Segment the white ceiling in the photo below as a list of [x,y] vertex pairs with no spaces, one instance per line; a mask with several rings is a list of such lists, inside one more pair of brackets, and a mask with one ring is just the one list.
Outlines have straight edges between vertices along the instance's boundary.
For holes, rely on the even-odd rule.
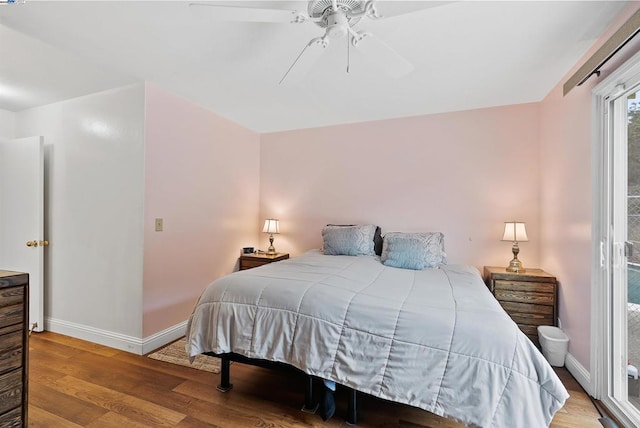
[[[623,1],[471,1],[431,2],[377,1],[378,9],[388,18],[374,21],[364,17],[355,28],[368,30],[415,65],[415,70],[404,78],[393,79],[369,63],[358,49],[351,49],[351,72],[346,74],[346,41],[333,41],[311,71],[300,82],[277,83],[309,40],[324,33],[314,23],[292,24],[225,22],[213,19],[216,8],[190,6],[188,1],[76,1],[64,2],[27,0],[26,4],[0,5],[0,109],[17,111],[136,82],[150,81],[259,133],[539,101],[553,88],[629,2]],[[307,11],[306,1],[226,1],[235,5]]]

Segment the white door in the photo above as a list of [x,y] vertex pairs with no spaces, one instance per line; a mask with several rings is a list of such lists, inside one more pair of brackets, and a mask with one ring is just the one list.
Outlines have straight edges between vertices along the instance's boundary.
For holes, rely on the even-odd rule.
[[44,237],[44,152],[43,137],[32,137],[14,140],[0,140],[0,269],[24,272],[29,273],[29,300],[30,326],[35,331],[42,331],[44,326],[43,293],[44,252],[47,244]]

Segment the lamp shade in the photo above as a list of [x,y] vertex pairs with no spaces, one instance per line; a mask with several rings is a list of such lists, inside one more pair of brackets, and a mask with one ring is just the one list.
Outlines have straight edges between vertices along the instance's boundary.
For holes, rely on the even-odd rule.
[[502,240],[505,241],[520,242],[524,242],[529,241],[526,232],[525,223],[519,222],[505,222],[505,226],[504,233]]
[[264,224],[263,231],[265,233],[278,234],[279,232],[279,220],[275,219],[267,219]]

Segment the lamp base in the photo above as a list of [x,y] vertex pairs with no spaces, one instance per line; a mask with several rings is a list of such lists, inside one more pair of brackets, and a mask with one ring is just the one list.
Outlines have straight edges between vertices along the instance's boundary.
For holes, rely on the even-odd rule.
[[523,273],[526,271],[523,267],[521,261],[516,258],[515,258],[511,260],[509,265],[506,269],[507,272],[519,273]]
[[519,250],[518,241],[513,242],[512,251],[514,257],[510,262],[509,266],[506,268],[506,272],[521,273],[525,272],[521,262],[518,258]]
[[267,250],[266,254],[269,255],[275,255],[276,253],[275,247],[273,245],[274,238],[272,233],[269,238],[270,245]]

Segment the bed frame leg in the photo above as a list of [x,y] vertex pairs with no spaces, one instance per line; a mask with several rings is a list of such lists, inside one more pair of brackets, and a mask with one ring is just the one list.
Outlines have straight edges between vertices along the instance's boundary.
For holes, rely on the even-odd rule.
[[351,425],[357,424],[357,413],[356,394],[356,390],[349,388],[348,396],[347,423]]
[[232,389],[233,385],[230,382],[230,361],[228,357],[222,355],[221,360],[221,383],[215,388],[219,391],[223,392],[227,392]]
[[305,388],[305,394],[304,405],[301,411],[308,413],[315,413],[319,407],[319,403],[314,403],[313,394],[313,376],[309,375],[306,375],[307,381]]

